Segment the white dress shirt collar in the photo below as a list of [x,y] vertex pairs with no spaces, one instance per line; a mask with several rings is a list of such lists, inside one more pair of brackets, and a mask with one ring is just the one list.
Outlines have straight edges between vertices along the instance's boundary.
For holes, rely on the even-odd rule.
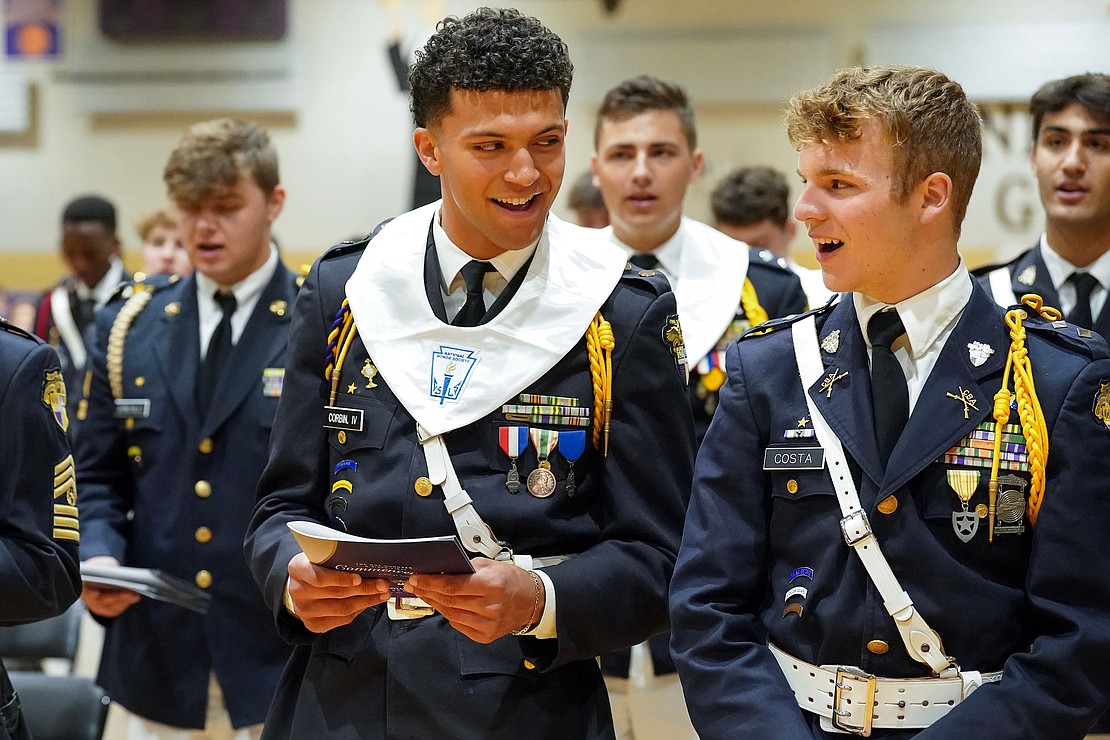
[[[279,261],[277,247],[271,243],[269,256],[264,265],[230,288],[236,299],[236,308],[231,320],[232,328],[232,344],[237,343],[262,292],[273,277]],[[220,289],[220,285],[199,271],[195,271],[196,278],[201,356],[205,356],[211,336],[222,317],[222,310],[213,297]]]

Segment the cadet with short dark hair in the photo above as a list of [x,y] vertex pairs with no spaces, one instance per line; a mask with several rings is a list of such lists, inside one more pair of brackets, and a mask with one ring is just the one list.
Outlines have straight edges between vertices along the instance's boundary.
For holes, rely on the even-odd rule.
[[981,120],[959,85],[933,69],[894,66],[849,69],[791,99],[786,123],[804,185],[793,212],[808,230],[829,288],[844,293],[836,304],[776,323],[730,347],[721,404],[697,459],[693,493],[671,591],[672,647],[695,726],[703,740],[734,737],[738,726],[751,737],[830,738],[852,733],[882,738],[1081,738],[1106,706],[1110,679],[1110,580],[1075,575],[1104,557],[1110,502],[1100,491],[1110,477],[1110,354],[1103,339],[1066,322],[1034,296],[1009,311],[995,305],[966,271],[956,241],[981,161]]
[[[443,200],[392,219],[365,240],[338,246],[316,261],[296,306],[288,377],[245,551],[282,635],[297,646],[266,723],[272,738],[613,738],[612,720],[596,655],[641,641],[666,626],[666,592],[692,471],[693,429],[684,394],[684,354],[673,296],[662,277],[625,269],[625,256],[594,231],[565,223],[548,213],[563,179],[566,104],[572,69],[564,42],[538,22],[515,11],[486,9],[442,21],[411,69],[415,148],[427,169],[440,178]],[[408,594],[391,595],[389,581],[321,567],[302,553],[286,525],[303,519],[367,538],[390,539],[458,534],[476,572],[462,576],[416,573],[403,580]]]

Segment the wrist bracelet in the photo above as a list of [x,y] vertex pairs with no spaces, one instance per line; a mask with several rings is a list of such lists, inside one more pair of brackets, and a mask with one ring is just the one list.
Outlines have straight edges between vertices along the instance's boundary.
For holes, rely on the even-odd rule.
[[538,575],[533,571],[528,571],[533,580],[534,590],[534,602],[531,615],[527,623],[519,629],[511,630],[509,634],[519,636],[524,635],[535,628],[538,624],[537,617],[539,606],[542,587],[541,581]]

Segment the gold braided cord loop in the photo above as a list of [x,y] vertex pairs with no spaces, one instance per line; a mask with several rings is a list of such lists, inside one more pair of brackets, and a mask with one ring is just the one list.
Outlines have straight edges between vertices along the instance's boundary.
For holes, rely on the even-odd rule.
[[759,302],[755,288],[750,278],[746,277],[741,295],[741,305],[750,325],[754,327],[767,321],[769,317],[766,311]]
[[[1001,387],[995,397],[993,416],[995,420],[995,444],[992,462],[988,514],[993,533],[994,512],[997,490],[997,482],[1003,425],[1009,421],[1011,395],[1016,395],[1019,418],[1026,444],[1031,476],[1026,513],[1030,526],[1034,526],[1043,500],[1046,467],[1049,451],[1049,442],[1046,424],[1036,391],[1032,368],[1025,342],[1026,330],[1022,322],[1027,316],[1026,310],[1018,308],[1008,311],[1004,318],[1010,330],[1011,340]],[[1048,321],[1060,320],[1061,314],[1057,309],[1044,305],[1040,295],[1028,294],[1022,297],[1022,304],[1035,311]],[[1008,387],[1012,373],[1014,389],[1012,394]]]
[[328,361],[325,371],[325,378],[331,381],[329,405],[335,405],[342,366],[354,338],[357,334],[357,328],[354,323],[353,314],[350,310],[346,298],[341,306],[342,318],[341,325],[330,332],[328,344],[330,349],[328,356]]
[[615,347],[615,340],[610,323],[598,312],[587,330],[586,341],[591,373],[594,406],[593,410],[592,443],[595,449],[603,449],[603,454],[607,457],[612,405],[612,352]]
[[109,381],[112,397],[117,400],[123,398],[123,354],[127,334],[134,320],[150,301],[154,291],[144,286],[136,285],[131,295],[121,308],[109,331],[106,362]]

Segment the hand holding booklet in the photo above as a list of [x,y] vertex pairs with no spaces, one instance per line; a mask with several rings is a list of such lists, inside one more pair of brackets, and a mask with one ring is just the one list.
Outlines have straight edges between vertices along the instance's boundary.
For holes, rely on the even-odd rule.
[[183,580],[158,570],[143,568],[85,562],[81,564],[81,576],[83,583],[99,588],[116,588],[131,591],[146,597],[180,606],[202,614],[206,613],[210,597],[209,593]]
[[363,577],[389,579],[393,596],[402,597],[413,596],[403,588],[407,578],[411,573],[430,574],[460,574],[473,573],[474,569],[457,535],[401,539],[376,539],[361,537],[327,527],[316,522],[296,521],[287,524],[310,562],[331,569],[357,573]]

